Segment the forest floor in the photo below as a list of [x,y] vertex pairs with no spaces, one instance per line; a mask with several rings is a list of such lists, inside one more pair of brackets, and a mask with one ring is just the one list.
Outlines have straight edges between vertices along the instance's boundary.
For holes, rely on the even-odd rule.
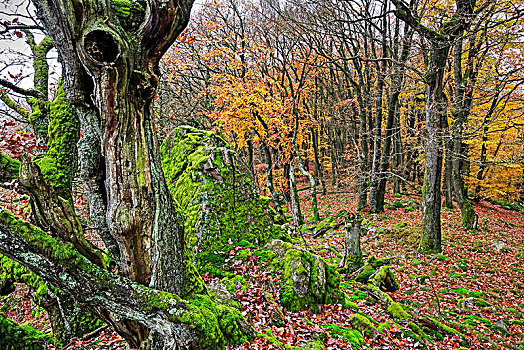
[[[467,345],[457,335],[443,334],[440,340],[425,341],[428,349],[524,349],[524,214],[484,201],[474,206],[478,217],[478,230],[469,230],[461,227],[460,210],[442,208],[443,251],[441,255],[425,256],[415,252],[420,235],[421,209],[415,208],[421,197],[389,196],[385,199],[389,206],[383,214],[363,213],[366,232],[361,239],[364,256],[393,257],[391,267],[400,285],[400,290],[390,294],[393,300],[409,307],[416,316],[431,316],[454,328],[458,328],[467,337]],[[239,251],[251,248],[237,247],[229,252],[229,263],[224,269],[242,277],[243,284],[238,286],[232,297],[241,304],[240,311],[261,335],[250,343],[227,349],[274,349],[302,345],[311,340],[320,341],[326,349],[347,349],[356,348],[347,339],[345,330],[351,329],[349,319],[354,312],[339,305],[322,305],[320,314],[312,314],[306,311],[290,312],[276,304],[280,286],[274,272],[270,272],[255,254],[248,254],[249,259],[239,260],[235,257]],[[10,318],[20,323],[28,323],[42,330],[49,326],[44,313],[37,313],[21,287],[15,297],[0,301],[0,308]],[[330,231],[316,239],[312,238],[313,230],[304,232],[301,247],[320,255],[337,265],[343,252],[344,232],[340,229]],[[364,337],[362,347],[370,349],[421,349],[423,345],[405,336],[398,327],[394,326]],[[393,320],[382,304],[371,299],[342,274],[341,285],[345,293],[358,305],[360,312],[369,316],[378,324]],[[319,197],[319,207],[323,221],[335,216],[342,210],[356,212],[356,195],[352,192],[338,192]],[[74,339],[63,349],[124,349],[125,342],[109,328],[88,339]],[[497,239],[508,245],[498,252],[492,245]],[[307,195],[303,191],[303,210],[309,215]],[[218,282],[220,278],[205,274],[206,283]],[[276,317],[281,319],[277,326],[274,321]]]

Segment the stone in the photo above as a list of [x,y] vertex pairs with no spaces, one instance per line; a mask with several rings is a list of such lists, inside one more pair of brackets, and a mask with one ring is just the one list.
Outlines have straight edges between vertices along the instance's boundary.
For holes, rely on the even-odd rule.
[[198,268],[212,260],[209,256],[216,258],[215,252],[221,252],[223,247],[231,244],[238,245],[243,239],[257,245],[264,244],[273,238],[286,236],[285,229],[275,223],[274,218],[275,213],[269,204],[269,198],[260,196],[247,169],[237,158],[236,153],[218,133],[200,130],[190,127],[179,127],[171,133],[161,147],[162,168],[172,196],[184,219],[186,250],[189,258],[196,262]]
[[279,261],[278,265],[282,270],[282,288],[280,292],[280,301],[283,306],[291,311],[298,311],[302,309],[308,310],[314,313],[319,313],[321,304],[331,304],[342,303],[345,297],[340,288],[340,276],[335,267],[326,262],[323,258],[310,252],[295,247],[289,243],[278,240],[272,240],[265,245],[263,249],[271,250],[277,255],[274,259]]
[[233,296],[232,295],[229,291],[226,285],[226,284],[220,282],[216,282],[209,285],[208,284],[208,288],[211,292],[215,293],[218,300],[226,304],[228,304],[233,300]]
[[502,320],[499,320],[493,324],[506,332],[508,331],[507,325]]
[[498,252],[502,252],[503,253],[511,251],[511,248],[503,241],[498,239],[494,241],[491,246],[492,249]]
[[369,283],[372,283],[383,291],[388,292],[396,292],[400,288],[398,283],[394,275],[389,266],[385,265],[380,267],[369,279]]

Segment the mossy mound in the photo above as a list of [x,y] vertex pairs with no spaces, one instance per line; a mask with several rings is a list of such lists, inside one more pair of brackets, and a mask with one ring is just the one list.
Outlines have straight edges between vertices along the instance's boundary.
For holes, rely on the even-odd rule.
[[224,246],[238,245],[244,240],[256,245],[262,245],[273,237],[282,235],[285,231],[273,221],[274,212],[269,205],[269,199],[259,196],[246,170],[236,159],[236,154],[219,135],[213,132],[199,130],[189,127],[180,127],[171,134],[161,147],[161,152],[164,174],[174,200],[183,214],[187,252],[202,267],[201,261],[206,260],[207,255],[222,251]]
[[344,341],[348,342],[353,345],[353,347],[357,348],[361,348],[365,345],[365,341],[363,336],[359,330],[357,329],[348,328],[333,324],[329,324],[321,326],[326,329],[330,335],[334,338],[343,337]]
[[363,314],[355,313],[350,317],[349,321],[352,326],[357,329],[361,330],[365,336],[370,338],[377,334],[378,332],[376,328],[369,317]]
[[309,252],[295,248],[292,244],[278,240],[272,240],[263,249],[270,249],[275,253],[274,257],[274,261],[270,262],[270,266],[278,266],[282,271],[282,288],[280,292],[280,303],[286,308],[291,311],[298,311],[301,309],[306,309],[314,313],[319,313],[321,304],[328,304],[345,303],[345,296],[340,287],[340,276],[335,267],[326,262],[323,258]]
[[46,335],[27,325],[19,325],[0,314],[0,348],[5,349],[26,349],[30,350],[37,349],[46,349],[48,344],[51,340],[49,335]]

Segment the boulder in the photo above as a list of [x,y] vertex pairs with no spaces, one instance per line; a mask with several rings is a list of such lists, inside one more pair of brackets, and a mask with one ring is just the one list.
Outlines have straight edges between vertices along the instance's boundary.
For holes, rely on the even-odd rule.
[[228,289],[225,283],[220,282],[216,282],[207,286],[210,292],[214,293],[219,301],[225,304],[229,305],[232,300],[233,300],[233,296],[232,295]]
[[399,285],[395,278],[395,277],[389,266],[385,265],[380,267],[369,279],[369,283],[371,283],[379,288],[383,291],[388,292],[395,292],[399,289]]
[[288,243],[278,240],[273,240],[265,246],[277,254],[277,258],[281,259],[280,266],[283,270],[282,279],[282,287],[280,293],[280,301],[283,306],[289,310],[294,311],[298,311],[301,309],[306,309],[315,313],[319,313],[321,304],[329,304],[344,303],[345,297],[340,288],[340,277],[335,267],[331,265],[319,256],[297,248]]
[[209,255],[221,250],[224,245],[237,244],[243,240],[259,245],[266,243],[270,238],[282,235],[285,230],[274,222],[274,211],[269,205],[269,198],[260,197],[247,170],[237,159],[236,154],[228,145],[226,141],[214,132],[200,130],[190,127],[179,127],[171,133],[161,147],[162,168],[172,196],[184,218],[185,238],[188,256],[200,264]]

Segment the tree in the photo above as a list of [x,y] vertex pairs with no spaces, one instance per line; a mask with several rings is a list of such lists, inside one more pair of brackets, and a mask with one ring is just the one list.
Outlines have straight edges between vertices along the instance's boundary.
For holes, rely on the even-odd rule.
[[484,7],[475,9],[476,1],[456,0],[456,10],[452,17],[436,30],[423,25],[413,14],[410,8],[403,2],[399,0],[391,0],[396,7],[395,15],[405,22],[426,39],[429,45],[429,62],[426,77],[426,96],[425,117],[427,137],[425,148],[425,167],[423,191],[423,217],[422,221],[423,231],[420,242],[419,250],[424,252],[441,251],[441,177],[443,157],[442,138],[443,123],[446,119],[446,105],[443,92],[443,81],[446,64],[450,50],[455,41],[469,26],[472,20]]
[[[30,193],[34,203],[33,211],[42,213],[47,225],[40,228],[42,221],[38,220],[35,225],[22,221],[6,210],[0,209],[0,252],[28,268],[65,293],[78,304],[115,328],[126,340],[131,348],[163,348],[167,349],[220,348],[226,339],[220,328],[231,321],[233,333],[238,334],[242,317],[231,308],[214,306],[193,266],[184,256],[184,231],[166,183],[160,162],[152,106],[159,79],[158,65],[162,56],[184,28],[189,18],[192,1],[157,0],[117,1],[38,0],[34,3],[61,58],[65,90],[71,106],[66,119],[54,131],[59,150],[76,156],[76,134],[63,129],[75,119],[79,119],[81,137],[78,148],[80,173],[86,189],[92,219],[104,241],[116,243],[110,253],[116,264],[118,275],[108,271],[107,259],[83,237],[83,229],[61,180],[70,180],[69,172],[73,170],[68,157],[54,156],[49,167],[24,157],[20,166],[20,182]],[[181,298],[197,300],[192,303]]]

